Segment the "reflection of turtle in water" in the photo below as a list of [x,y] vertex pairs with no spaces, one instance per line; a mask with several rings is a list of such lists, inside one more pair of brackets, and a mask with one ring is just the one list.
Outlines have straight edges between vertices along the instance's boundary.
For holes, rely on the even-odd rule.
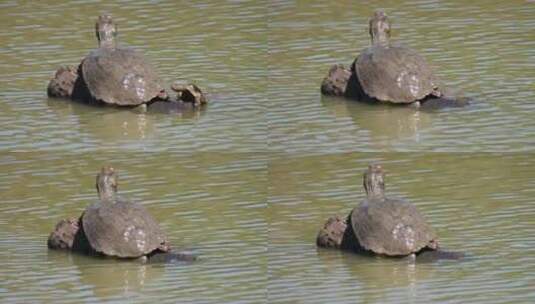
[[[170,252],[170,245],[155,219],[140,205],[117,197],[116,194],[118,177],[113,168],[105,166],[97,176],[96,185],[100,201],[89,206],[78,220],[74,219],[63,220],[58,223],[48,239],[48,246],[52,249],[64,249],[93,254],[122,258],[130,258],[147,257],[151,260],[194,259],[192,256]],[[156,253],[168,253],[163,256]]]
[[437,81],[430,67],[422,56],[412,49],[399,45],[390,43],[390,33],[391,27],[386,15],[383,11],[377,10],[369,23],[369,32],[371,37],[372,45],[361,52],[349,70],[340,65],[331,66],[329,74],[322,83],[322,93],[328,95],[343,96],[360,100],[386,102],[396,104],[403,104],[432,102],[427,107],[452,106],[462,106],[467,104],[467,99],[463,98],[456,99],[448,97],[443,97],[444,93],[437,85]]
[[[96,35],[100,47],[92,51],[85,57],[77,70],[71,67],[61,67],[56,73],[54,78],[49,82],[48,93],[49,97],[58,97],[71,98],[86,101],[97,101],[101,103],[119,106],[136,106],[169,99],[162,86],[155,70],[141,54],[132,49],[117,47],[115,39],[117,34],[117,28],[110,15],[101,15],[96,22]],[[206,99],[199,89],[199,97],[186,100],[179,95],[178,99],[198,105],[206,103]],[[182,91],[191,90],[184,87]]]
[[[400,199],[386,197],[384,191],[384,173],[381,165],[370,165],[364,176],[364,187],[368,197],[357,207],[352,210],[346,220],[336,216],[329,219],[317,235],[317,246],[351,250],[359,252],[389,256],[405,256],[424,251],[433,251],[438,249],[438,240],[433,230],[418,211],[414,205],[407,201]],[[443,258],[460,258],[462,254],[442,251],[438,257]]]

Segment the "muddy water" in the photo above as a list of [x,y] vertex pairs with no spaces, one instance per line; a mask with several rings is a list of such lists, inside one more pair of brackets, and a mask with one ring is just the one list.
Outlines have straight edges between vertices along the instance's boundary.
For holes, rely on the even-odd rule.
[[[493,1],[449,1],[445,3],[434,1],[363,1],[358,7],[350,1],[340,1],[336,4],[280,1],[270,8],[269,45],[270,108],[268,118],[270,125],[270,150],[312,154],[323,152],[376,151],[442,151],[455,152],[478,151],[498,151],[503,152],[533,150],[535,141],[535,121],[533,95],[535,88],[535,35],[533,31],[535,4],[524,1],[503,2]],[[367,21],[377,6],[389,11],[392,22],[392,39],[410,46],[421,52],[434,68],[444,84],[477,100],[469,109],[451,109],[430,113],[398,108],[378,108],[319,97],[318,87],[332,64],[338,63],[349,66],[359,52],[370,45]]]
[[[270,275],[268,286],[269,294],[273,302],[300,301],[307,303],[339,302],[402,303],[414,302],[429,303],[480,303],[527,302],[533,297],[534,284],[535,240],[532,233],[535,229],[533,197],[535,181],[535,159],[532,154],[450,153],[351,153],[291,158],[278,157],[271,159],[269,180],[273,182],[269,192],[270,246],[268,250]],[[444,249],[460,251],[468,255],[461,261],[418,262],[413,263],[406,259],[368,258],[333,250],[317,249],[314,244],[316,233],[327,218],[335,214],[346,216],[366,196],[362,187],[362,173],[369,162],[381,162],[386,169],[386,183],[387,195],[405,198],[414,203],[436,230]]]
[[[535,297],[535,255],[533,191],[535,184],[535,97],[535,40],[534,29],[535,4],[529,1],[452,1],[421,1],[336,1],[269,1],[188,3],[131,1],[111,3],[69,1],[60,3],[6,1],[0,4],[0,177],[0,256],[5,261],[0,269],[0,302],[71,302],[292,303],[397,303],[401,302],[528,303]],[[208,92],[211,102],[205,111],[164,115],[94,107],[46,98],[45,86],[58,65],[77,64],[96,44],[92,30],[95,17],[103,11],[111,12],[118,22],[120,43],[143,51],[169,85],[173,80],[193,80]],[[421,112],[406,108],[374,107],[319,95],[319,84],[332,63],[350,64],[359,51],[369,45],[366,22],[375,7],[385,8],[393,22],[393,38],[422,52],[445,84],[477,100],[470,108]],[[192,264],[142,265],[132,262],[120,263],[49,251],[44,247],[49,231],[59,219],[79,215],[87,205],[95,200],[94,175],[103,164],[112,164],[120,173],[122,195],[143,204],[158,219],[175,247],[200,255],[200,261]],[[387,193],[412,200],[438,231],[444,247],[465,252],[468,257],[461,262],[446,261],[411,264],[404,260],[371,259],[314,247],[315,234],[325,219],[334,214],[346,215],[363,197],[360,177],[368,162],[383,162],[387,172]]]

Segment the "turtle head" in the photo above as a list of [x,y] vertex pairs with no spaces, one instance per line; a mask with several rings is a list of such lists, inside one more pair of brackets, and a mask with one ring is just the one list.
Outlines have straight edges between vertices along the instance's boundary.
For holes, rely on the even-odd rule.
[[385,188],[384,183],[384,179],[385,175],[381,165],[377,164],[370,164],[367,170],[364,174],[363,179],[363,184],[368,197],[379,198],[384,198],[384,190]]
[[369,24],[369,32],[371,37],[372,45],[377,44],[386,44],[389,42],[391,25],[389,21],[385,12],[381,10],[376,10],[374,16],[370,19]]
[[115,47],[115,40],[117,33],[117,27],[115,23],[114,23],[110,14],[104,14],[99,16],[97,21],[95,25],[96,35],[99,43],[99,47]]
[[118,180],[118,176],[115,171],[111,166],[104,166],[101,170],[96,177],[96,186],[99,197],[102,202],[114,202],[117,190]]

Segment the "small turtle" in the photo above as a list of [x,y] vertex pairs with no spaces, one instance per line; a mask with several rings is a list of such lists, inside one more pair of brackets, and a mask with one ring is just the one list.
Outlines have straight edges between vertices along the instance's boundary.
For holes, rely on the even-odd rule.
[[372,45],[362,51],[353,64],[351,69],[356,75],[359,83],[366,95],[379,101],[395,103],[411,103],[422,100],[429,96],[434,97],[439,97],[443,94],[438,88],[435,77],[430,67],[422,56],[412,49],[403,46],[390,43],[390,36],[391,26],[386,14],[381,10],[377,10],[369,22],[369,30]]
[[384,171],[380,165],[375,164],[369,166],[364,175],[364,188],[368,197],[357,207],[350,214],[351,225],[360,245],[365,249],[377,254],[392,256],[403,256],[416,253],[425,248],[436,250],[438,246],[437,236],[413,204],[405,200],[396,198],[386,198],[384,191]]
[[207,104],[207,100],[205,95],[198,86],[192,83],[188,83],[177,81],[171,85],[171,89],[178,93],[177,96],[177,100],[182,100],[183,102],[187,102],[191,103],[196,106]]
[[90,52],[83,60],[80,66],[81,73],[83,80],[93,99],[109,104],[120,106],[136,106],[150,101],[156,98],[165,98],[165,93],[155,70],[145,59],[141,54],[132,49],[126,48],[121,48],[116,46],[117,28],[110,15],[105,14],[98,17],[96,24],[96,34],[99,44],[99,48]]

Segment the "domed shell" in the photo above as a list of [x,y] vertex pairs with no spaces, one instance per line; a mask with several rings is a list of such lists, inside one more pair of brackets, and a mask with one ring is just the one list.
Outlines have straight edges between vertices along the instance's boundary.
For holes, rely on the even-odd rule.
[[357,207],[350,214],[353,231],[361,247],[378,254],[393,256],[402,256],[415,253],[426,247],[433,249],[439,248],[437,238],[433,230],[413,204],[405,200],[394,198],[387,198],[384,194],[384,173],[380,165],[370,165],[364,176],[364,187],[368,197]]
[[157,74],[151,65],[139,54],[133,50],[129,49],[105,49],[101,48],[93,51],[83,60],[81,69],[84,81],[93,98],[102,102],[122,106],[133,106],[148,102],[157,96],[162,89]]
[[143,56],[134,50],[126,48],[119,48],[115,46],[116,27],[109,15],[104,15],[99,17],[96,26],[99,43],[99,48],[90,52],[84,59],[81,64],[81,74],[86,85],[90,93],[94,99],[110,104],[122,106],[133,106],[148,102],[154,98],[161,92],[163,88],[155,70],[145,59]]
[[434,75],[422,56],[410,49],[402,46],[392,46],[386,47],[378,45],[379,46],[373,46],[363,51],[356,60],[356,73],[361,86],[367,95],[382,101],[397,103],[411,103],[415,101],[420,100],[431,94],[436,88]]
[[398,199],[370,200],[367,199],[351,212],[351,217],[352,227],[360,245],[364,248],[378,254],[397,256],[409,255],[415,253],[428,246],[436,240],[436,236],[432,228],[428,225],[423,217],[418,211],[415,206],[406,201]]
[[154,218],[140,205],[126,201],[119,200],[114,203],[100,202],[92,204],[87,208],[82,216],[82,220],[84,232],[90,244],[95,251],[110,256],[114,256],[124,258],[131,258],[143,256],[161,247],[167,241],[158,224]]

